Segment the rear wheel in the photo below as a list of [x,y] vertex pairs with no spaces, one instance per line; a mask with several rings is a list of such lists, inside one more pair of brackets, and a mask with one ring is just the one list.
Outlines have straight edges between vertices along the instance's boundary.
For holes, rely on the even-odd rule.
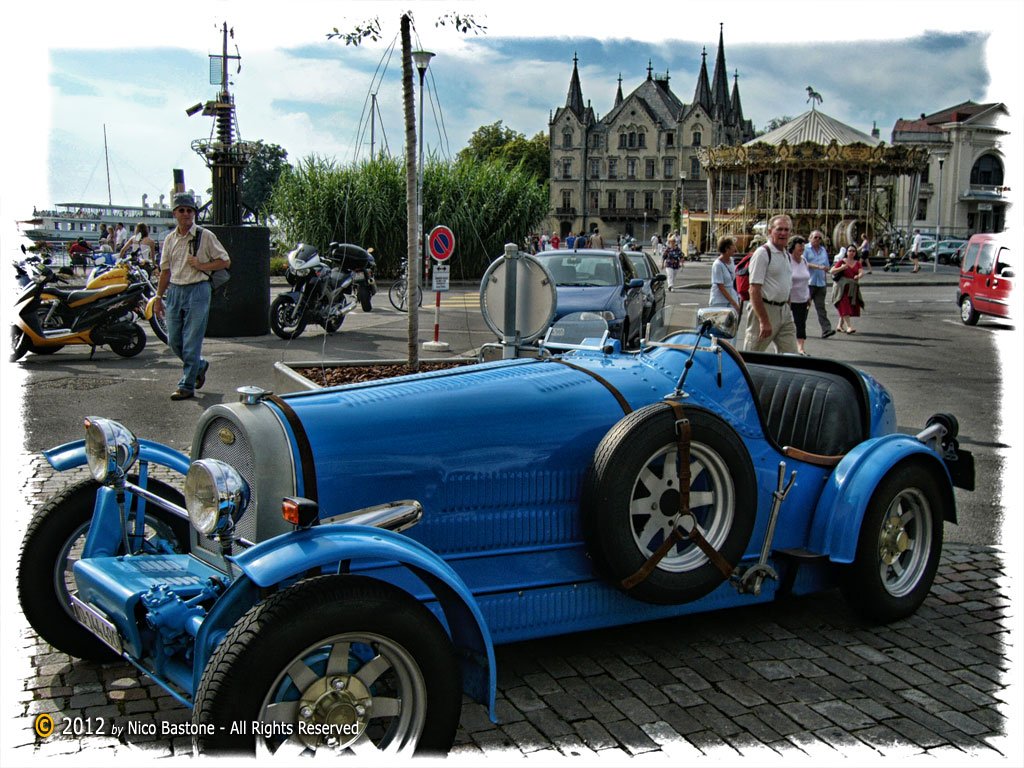
[[362,311],[367,312],[372,312],[372,307],[371,299],[372,295],[369,286],[365,284],[361,284],[357,286],[357,295]]
[[272,304],[270,312],[270,322],[273,332],[282,339],[289,340],[299,337],[305,329],[307,322],[303,312],[299,311],[299,305],[291,295],[284,294],[277,297]]
[[15,362],[25,355],[31,348],[31,342],[22,329],[15,325],[11,325],[11,348],[10,361]]
[[[114,657],[113,652],[74,618],[69,597],[77,591],[72,569],[81,555],[91,523],[98,486],[94,480],[84,480],[69,486],[45,503],[32,520],[24,537],[19,561],[17,581],[19,598],[23,612],[34,630],[54,648],[79,658],[96,661],[111,661]],[[142,551],[152,553],[162,551],[187,552],[189,547],[189,529],[187,521],[147,503],[145,537],[141,545]],[[183,498],[177,490],[156,480],[150,480],[147,488],[161,497],[182,506]],[[128,512],[137,509],[138,497],[133,497]]]
[[[447,752],[453,741],[461,710],[460,669],[447,634],[435,618],[423,605],[392,585],[357,576],[327,576],[301,582],[255,606],[234,625],[207,664],[196,695],[193,723],[214,726],[212,734],[197,736],[197,747],[204,753],[246,753],[294,760],[298,756],[330,757],[346,751],[360,755]],[[282,724],[283,728],[263,736],[230,727],[238,721]]]
[[961,301],[960,310],[961,319],[964,324],[973,326],[977,324],[980,316],[975,309],[972,301],[969,296],[964,296]]
[[869,619],[882,622],[890,622],[910,615],[921,605],[930,590],[938,565],[942,544],[945,501],[934,472],[917,463],[895,467],[882,481],[872,496],[864,515],[854,562],[845,568],[841,585],[844,595],[856,610]]
[[128,339],[108,342],[111,350],[121,357],[130,358],[138,355],[146,347],[146,336],[142,328],[136,324],[132,324],[130,333]]

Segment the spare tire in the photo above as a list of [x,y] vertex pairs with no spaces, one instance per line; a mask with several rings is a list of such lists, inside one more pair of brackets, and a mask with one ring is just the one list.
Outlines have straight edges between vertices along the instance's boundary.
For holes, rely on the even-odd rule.
[[[621,581],[636,572],[662,544],[674,527],[679,513],[678,452],[674,410],[668,403],[660,401],[625,416],[603,438],[596,451],[581,494],[581,513],[588,550],[600,573],[621,588]],[[724,420],[705,410],[686,409],[691,428],[690,462],[691,466],[690,508],[704,537],[732,567],[742,558],[755,523],[757,504],[756,481],[753,466],[742,440]],[[651,603],[672,604],[690,602],[714,590],[726,577],[694,543],[684,538],[661,560],[648,578],[626,591],[631,597]]]

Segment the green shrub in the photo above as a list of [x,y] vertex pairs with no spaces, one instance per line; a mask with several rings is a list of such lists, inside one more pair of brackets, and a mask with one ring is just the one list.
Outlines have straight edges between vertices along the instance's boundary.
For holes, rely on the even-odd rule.
[[276,277],[284,276],[288,267],[287,259],[283,257],[275,257],[270,257],[270,276],[278,276]]

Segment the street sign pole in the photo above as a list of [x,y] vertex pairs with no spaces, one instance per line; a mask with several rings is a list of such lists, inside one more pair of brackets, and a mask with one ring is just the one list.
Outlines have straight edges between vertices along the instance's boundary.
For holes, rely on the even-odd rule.
[[454,235],[450,229],[442,224],[432,229],[427,239],[427,243],[429,251],[434,260],[432,272],[435,295],[434,334],[433,340],[423,343],[423,349],[427,351],[448,351],[450,347],[448,343],[439,340],[441,293],[449,290],[450,267],[448,261],[454,251],[455,241]]

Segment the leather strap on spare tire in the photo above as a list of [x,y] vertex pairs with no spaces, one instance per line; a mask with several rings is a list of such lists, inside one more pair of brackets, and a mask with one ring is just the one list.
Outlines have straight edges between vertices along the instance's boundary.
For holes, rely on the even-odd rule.
[[587,551],[597,573],[634,599],[657,604],[680,604],[695,601],[719,587],[745,555],[757,514],[757,483],[753,463],[743,439],[722,416],[687,401],[685,413],[668,401],[659,401],[630,412],[610,428],[597,446],[580,493],[580,507],[582,530]]
[[[691,485],[690,456],[691,427],[681,403],[673,400],[667,400],[676,417],[679,475],[679,514],[677,522],[672,531],[662,544],[638,570],[621,582],[621,586],[628,591],[649,577],[652,572],[673,547],[685,538],[696,544],[722,574],[726,578],[730,577],[734,569],[707,541],[700,532],[690,509],[690,489]],[[681,524],[684,519],[690,517],[692,524],[689,532],[684,531]]]

